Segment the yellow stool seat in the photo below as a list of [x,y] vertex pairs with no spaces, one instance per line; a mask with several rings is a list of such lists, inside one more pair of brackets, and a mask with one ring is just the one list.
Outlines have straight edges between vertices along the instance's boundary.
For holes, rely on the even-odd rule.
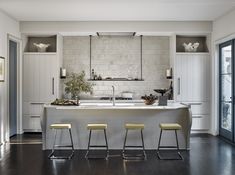
[[58,123],[56,124],[51,124],[50,127],[52,129],[71,129],[71,124],[65,123]]
[[143,124],[131,123],[127,123],[126,125],[125,123],[125,128],[128,129],[133,129],[131,130],[140,129],[144,129],[145,125]]
[[158,125],[160,126],[159,127],[163,130],[180,130],[182,128],[181,125],[180,125],[176,123],[162,123]]
[[87,127],[87,129],[92,130],[100,130],[107,129],[107,124],[88,124]]

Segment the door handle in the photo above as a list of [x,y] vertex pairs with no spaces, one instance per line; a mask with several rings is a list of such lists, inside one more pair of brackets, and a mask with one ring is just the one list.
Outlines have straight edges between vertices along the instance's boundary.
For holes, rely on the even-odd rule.
[[178,94],[179,96],[181,92],[180,91],[180,78],[178,78]]
[[54,95],[54,76],[52,79],[52,95]]
[[196,102],[194,103],[186,103],[189,105],[202,105],[202,103],[198,102],[199,103]]
[[202,118],[202,116],[192,116],[192,118]]

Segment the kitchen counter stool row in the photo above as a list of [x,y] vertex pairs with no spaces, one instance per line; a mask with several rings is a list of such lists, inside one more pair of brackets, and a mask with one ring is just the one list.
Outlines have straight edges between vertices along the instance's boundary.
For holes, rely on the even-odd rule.
[[[123,145],[122,156],[124,160],[146,160],[147,158],[145,150],[143,132],[145,125],[141,123],[126,123],[124,127],[126,131]],[[161,130],[160,133],[159,141],[158,142],[157,155],[160,160],[182,160],[183,158],[180,152],[179,148],[177,132],[179,130],[181,130],[182,126],[176,123],[160,123],[159,126]],[[51,159],[71,159],[74,155],[74,147],[72,134],[71,130],[73,126],[69,123],[56,123],[50,125],[50,129],[54,130],[55,135],[53,143],[53,147],[51,152],[48,157]],[[87,129],[89,130],[89,136],[87,149],[86,153],[85,158],[89,159],[96,158],[103,158],[108,159],[109,157],[109,153],[108,140],[106,132],[108,125],[103,123],[92,123],[87,125]],[[175,133],[176,142],[176,146],[161,146],[162,132],[165,131],[174,131]],[[68,133],[70,138],[71,144],[69,145],[56,145],[57,134],[58,130],[68,130]],[[126,144],[128,137],[128,131],[131,130],[140,131],[141,145],[126,145]],[[103,131],[104,135],[104,141],[105,141],[104,145],[91,145],[92,133],[96,131]],[[169,148],[174,149],[173,152],[176,149],[178,156],[172,158],[162,157],[160,153],[161,149],[166,149]],[[56,149],[57,151],[61,150],[61,148],[70,148],[71,152],[69,156],[56,156],[55,153]],[[105,155],[99,155],[91,154],[92,147],[93,148],[106,148],[104,149],[97,149],[100,150],[105,150]],[[130,148],[136,149],[142,153],[139,154],[127,154],[127,149],[131,149]]]

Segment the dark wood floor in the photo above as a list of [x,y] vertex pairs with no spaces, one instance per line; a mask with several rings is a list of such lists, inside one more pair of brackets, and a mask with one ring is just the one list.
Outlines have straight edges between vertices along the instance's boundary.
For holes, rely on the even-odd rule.
[[42,151],[41,146],[41,135],[34,135],[29,134],[13,137],[10,145],[9,143],[1,147],[0,156],[0,175],[155,175],[159,174],[168,175],[235,175],[235,147],[220,139],[219,138],[208,135],[193,136],[191,140],[191,150],[188,152],[183,152],[184,160],[182,161],[168,161],[158,160],[154,151],[147,151],[148,160],[144,161],[123,161],[120,155],[121,151],[111,151],[112,156],[108,161],[104,160],[88,160],[84,159],[84,151],[76,151],[75,155],[72,160],[49,160],[47,157],[49,151]]

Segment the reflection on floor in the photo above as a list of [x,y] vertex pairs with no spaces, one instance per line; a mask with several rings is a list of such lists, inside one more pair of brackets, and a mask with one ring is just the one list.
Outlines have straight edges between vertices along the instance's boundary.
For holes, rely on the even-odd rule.
[[27,134],[16,135],[10,138],[10,144],[42,144],[42,134],[40,133],[25,133]]
[[[6,144],[1,146],[0,157],[0,174],[3,175],[75,175],[231,175],[235,174],[235,147],[220,139],[209,135],[201,135],[193,136],[191,140],[191,150],[188,152],[183,152],[184,160],[173,161],[159,160],[157,159],[156,151],[147,151],[147,155],[148,157],[146,161],[123,161],[120,155],[122,151],[111,151],[112,157],[107,161],[101,159],[99,160],[87,160],[84,158],[85,152],[84,150],[76,151],[72,160],[49,160],[47,157],[50,151],[42,151],[41,139],[41,135],[28,134],[26,135],[20,135],[12,138],[11,142],[16,144]],[[18,144],[21,142],[25,144]]]

